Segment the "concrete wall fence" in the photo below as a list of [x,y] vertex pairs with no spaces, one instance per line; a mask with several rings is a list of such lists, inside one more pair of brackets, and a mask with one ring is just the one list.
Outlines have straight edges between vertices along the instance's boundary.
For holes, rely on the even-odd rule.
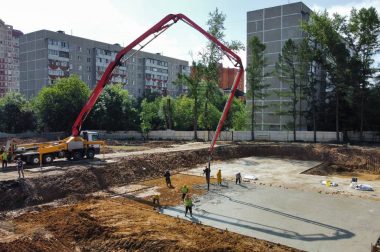
[[[193,140],[194,132],[190,131],[158,130],[160,131],[151,131],[148,135],[149,140]],[[264,141],[278,141],[289,142],[293,141],[293,131],[255,131],[255,140]],[[44,133],[28,132],[16,134],[0,133],[0,138],[33,138],[37,137],[52,140],[61,139],[68,136],[63,132],[48,132]],[[101,139],[128,140],[140,140],[144,139],[143,134],[137,131],[116,131],[114,132],[98,131]],[[251,141],[251,131],[222,131],[217,140],[224,141]],[[316,132],[317,142],[336,142],[336,132]],[[297,141],[314,142],[314,132],[310,131],[297,131],[296,133]],[[380,133],[369,131],[367,132],[363,132],[363,139],[365,142],[380,143]],[[212,140],[215,132],[213,131],[198,131],[197,133],[200,140],[208,141]],[[360,141],[360,132],[347,132],[348,140],[350,142],[356,142]],[[340,139],[343,140],[343,133],[340,131]]]
[[[151,140],[192,140],[194,137],[194,131],[183,131],[163,130],[161,131],[153,131],[149,132],[148,137]],[[255,134],[255,139],[263,141],[293,141],[293,132],[289,131],[257,131]],[[222,131],[219,136],[218,140],[223,141],[251,141],[251,131]],[[116,132],[100,132],[100,138],[107,139],[143,139],[143,135],[139,132],[135,131],[120,131]],[[317,142],[332,142],[336,141],[336,132],[317,132]],[[298,141],[313,142],[314,138],[314,133],[311,131],[300,131],[295,133]],[[199,140],[211,141],[215,133],[214,131],[198,131],[197,134]],[[339,133],[342,140],[343,134]]]

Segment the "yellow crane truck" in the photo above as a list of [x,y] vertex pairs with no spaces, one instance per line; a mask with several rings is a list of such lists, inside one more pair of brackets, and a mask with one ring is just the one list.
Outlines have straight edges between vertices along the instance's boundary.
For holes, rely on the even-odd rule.
[[28,164],[40,165],[52,163],[55,158],[62,158],[78,160],[83,158],[92,159],[96,156],[94,155],[100,153],[100,147],[104,145],[104,141],[98,141],[98,132],[82,131],[79,136],[71,136],[61,140],[49,142],[22,144],[17,144],[12,140],[8,142],[6,147],[9,151],[10,156],[16,159],[19,157]]

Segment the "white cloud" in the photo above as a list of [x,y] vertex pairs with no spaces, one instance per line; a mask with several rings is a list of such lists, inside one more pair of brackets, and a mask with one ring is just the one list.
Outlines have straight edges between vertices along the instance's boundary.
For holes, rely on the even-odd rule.
[[342,5],[334,5],[328,8],[323,7],[317,4],[312,5],[312,10],[315,11],[323,11],[326,9],[330,15],[337,13],[343,16],[348,16],[353,8],[359,9],[364,7],[367,8],[371,6],[376,8],[380,15],[380,1],[378,0],[362,0],[364,1],[348,2]]

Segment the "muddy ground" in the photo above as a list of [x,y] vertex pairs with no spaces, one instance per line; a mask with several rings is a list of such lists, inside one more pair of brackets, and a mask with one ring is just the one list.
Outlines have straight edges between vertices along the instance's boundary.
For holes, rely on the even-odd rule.
[[264,241],[213,228],[160,214],[153,210],[151,206],[142,202],[138,202],[128,199],[89,198],[77,204],[70,206],[46,209],[27,213],[10,220],[5,221],[0,224],[4,230],[8,229],[7,234],[0,234],[6,241],[0,239],[0,251],[269,251],[299,251],[282,245]]
[[[166,170],[170,170],[175,173],[207,162],[208,158],[207,149],[147,154],[120,158],[113,163],[107,163],[94,165],[90,164],[75,166],[62,174],[51,176],[41,176],[23,180],[0,181],[0,211],[15,209],[27,206],[44,203],[71,195],[84,194],[102,190],[111,186],[117,186],[154,178],[161,177]],[[375,149],[367,149],[355,147],[345,147],[333,145],[291,144],[242,144],[224,146],[216,148],[212,160],[226,160],[234,158],[253,156],[270,156],[303,160],[311,160],[320,161],[355,171],[363,171],[375,174],[380,174],[378,170],[368,166],[367,161],[368,157],[380,157],[380,152]]]
[[[113,193],[119,188],[110,188],[110,190],[95,193],[84,198],[73,197],[50,204],[37,206],[18,211],[5,213],[0,217],[0,251],[268,251],[299,251],[289,247],[233,233],[226,230],[221,230],[163,215],[153,208],[151,195],[135,197],[140,190],[132,190],[132,193],[124,194]],[[202,177],[180,174],[172,176],[173,187],[168,188],[163,178],[143,181],[141,185],[154,188],[160,195],[160,203],[162,207],[178,205],[181,201],[180,187],[185,184],[190,187],[190,194],[194,197],[206,193],[197,187],[205,182]]]

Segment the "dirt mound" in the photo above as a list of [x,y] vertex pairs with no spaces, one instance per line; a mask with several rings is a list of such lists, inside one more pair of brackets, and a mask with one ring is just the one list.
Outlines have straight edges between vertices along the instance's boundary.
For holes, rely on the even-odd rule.
[[[357,147],[352,147],[336,145],[310,144],[262,144],[260,145],[251,145],[247,146],[243,145],[238,146],[235,151],[236,157],[244,157],[249,155],[254,156],[269,156],[302,160],[310,160],[326,162],[337,165],[347,167],[351,169],[355,169],[370,170],[372,167],[368,165],[370,159],[373,158],[380,160],[380,151],[376,149],[368,149]],[[380,169],[373,169],[374,172],[378,172],[380,175]]]
[[[148,205],[124,198],[111,199],[91,198],[72,206],[47,209],[37,213],[27,213],[16,218],[12,222],[17,233],[23,237],[9,243],[0,241],[0,251],[70,251],[76,250],[81,251],[213,251],[299,251],[288,247],[201,225],[192,223],[181,219],[159,214]],[[36,244],[31,244],[32,237],[44,234]],[[31,245],[31,250],[27,246]]]

